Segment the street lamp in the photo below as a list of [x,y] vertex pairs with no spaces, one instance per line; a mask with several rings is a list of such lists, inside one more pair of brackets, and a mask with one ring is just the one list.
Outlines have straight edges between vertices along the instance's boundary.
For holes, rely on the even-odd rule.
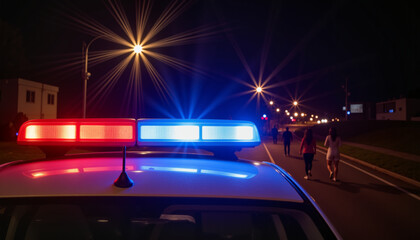
[[297,101],[293,101],[293,105],[296,106],[298,105],[298,102]]
[[278,108],[277,107],[276,112],[280,112],[280,108]]
[[[85,61],[84,60],[85,66],[83,77],[84,81],[83,88],[83,107],[82,105],[83,118],[86,118],[86,109],[87,89],[87,82],[89,78],[91,75],[92,74],[88,72],[88,51],[91,44],[96,40],[103,37],[102,35],[94,38],[86,45],[87,44],[82,45],[85,47],[83,49]],[[143,51],[143,47],[140,45],[136,45],[133,47],[133,51],[138,54],[142,52]]]
[[261,93],[262,92],[262,88],[261,87],[257,87],[256,90],[257,93]]
[[133,49],[135,53],[139,54],[140,53],[142,52],[143,48],[141,45],[135,45]]
[[268,103],[271,105],[275,104],[274,103],[272,100]]
[[96,40],[104,36],[101,35],[94,38],[86,45],[84,43],[83,47],[85,60],[85,67],[83,77],[84,81],[83,88],[83,104],[82,106],[83,118],[86,118],[86,107],[87,89],[87,82],[89,78],[91,75],[92,74],[88,72],[88,51],[91,44]]

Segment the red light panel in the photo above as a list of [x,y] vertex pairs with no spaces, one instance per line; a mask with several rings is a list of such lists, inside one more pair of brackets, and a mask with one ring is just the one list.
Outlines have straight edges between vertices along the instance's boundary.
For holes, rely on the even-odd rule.
[[98,125],[81,125],[80,128],[80,139],[87,140],[102,140],[106,139],[107,140],[129,140],[134,138],[134,127],[129,125],[125,126],[115,125],[116,126]]
[[25,137],[27,139],[41,139],[39,140],[46,139],[76,139],[76,125],[72,124],[74,125],[33,125],[29,126],[26,128]]
[[134,146],[136,141],[135,135],[136,131],[136,123],[135,119],[43,119],[39,120],[33,120],[25,122],[19,130],[18,139],[18,143],[24,145],[54,146],[58,145],[65,146]]

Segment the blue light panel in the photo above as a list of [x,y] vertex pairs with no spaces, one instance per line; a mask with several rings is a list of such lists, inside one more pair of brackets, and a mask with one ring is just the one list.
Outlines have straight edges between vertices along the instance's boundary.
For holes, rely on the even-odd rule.
[[202,139],[205,140],[252,140],[253,138],[253,128],[250,126],[203,126],[202,129]]
[[141,134],[140,139],[158,140],[199,140],[199,126],[164,126],[160,126],[141,126]]
[[260,138],[256,126],[251,122],[246,121],[230,120],[188,119],[139,119],[137,125],[138,133],[137,142],[138,146],[173,146],[181,144],[191,144],[195,146],[221,146],[226,147],[230,146],[251,147],[256,146],[260,144]]

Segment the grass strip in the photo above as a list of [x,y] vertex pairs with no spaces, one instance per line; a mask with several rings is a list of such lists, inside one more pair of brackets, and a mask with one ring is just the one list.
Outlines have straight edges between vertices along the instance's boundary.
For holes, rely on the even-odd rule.
[[0,164],[18,160],[31,160],[36,159],[45,158],[45,154],[38,148],[33,146],[25,146],[19,145],[18,146],[16,142],[0,142]]
[[[350,156],[377,166],[415,180],[420,182],[420,162],[413,161],[404,159],[389,155],[368,150],[355,147],[343,144],[340,149],[340,153]],[[318,141],[317,145],[323,146],[323,143],[319,142]]]

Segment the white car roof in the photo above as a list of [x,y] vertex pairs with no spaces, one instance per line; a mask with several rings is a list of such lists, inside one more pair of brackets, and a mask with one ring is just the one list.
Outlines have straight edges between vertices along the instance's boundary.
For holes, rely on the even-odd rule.
[[302,198],[280,171],[267,163],[248,161],[229,161],[210,159],[205,159],[169,157],[152,157],[145,154],[144,156],[136,155],[127,157],[126,167],[128,176],[133,180],[134,186],[127,188],[119,188],[113,185],[114,180],[119,176],[122,168],[122,159],[113,155],[106,156],[98,155],[94,157],[87,155],[73,156],[65,159],[32,161],[10,164],[0,168],[0,198],[23,197],[93,196],[139,196],[162,197],[193,197],[216,198],[253,199],[296,202],[303,202]]

